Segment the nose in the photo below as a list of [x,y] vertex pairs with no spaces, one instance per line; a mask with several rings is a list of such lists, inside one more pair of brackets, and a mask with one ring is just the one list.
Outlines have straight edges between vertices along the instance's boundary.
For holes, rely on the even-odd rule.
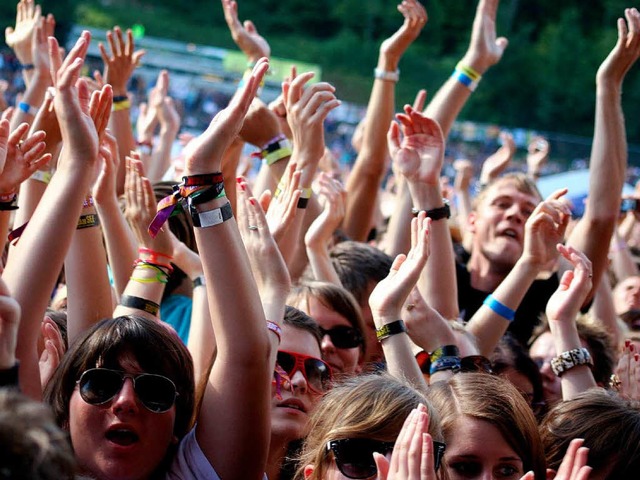
[[324,354],[335,353],[335,348],[336,348],[331,339],[329,335],[330,334],[324,334],[321,344],[321,349],[323,353]]
[[291,385],[294,389],[302,392],[306,392],[308,388],[307,381],[303,374],[300,370],[296,370],[292,376],[290,377],[291,381]]
[[133,380],[130,378],[125,378],[123,385],[112,401],[112,408],[116,411],[134,413],[138,411],[138,400],[134,389]]
[[507,209],[506,214],[507,218],[519,221],[520,223],[524,223],[526,217],[520,206],[516,201]]

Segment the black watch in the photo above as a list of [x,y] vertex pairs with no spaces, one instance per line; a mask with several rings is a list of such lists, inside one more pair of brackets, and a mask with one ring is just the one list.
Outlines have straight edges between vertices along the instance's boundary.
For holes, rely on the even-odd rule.
[[[450,205],[448,199],[443,199],[443,203],[444,203],[443,207],[436,208],[432,209],[426,211],[426,217],[430,218],[435,221],[442,219],[449,219],[451,215]],[[420,210],[413,208],[412,212],[415,217],[422,210]]]

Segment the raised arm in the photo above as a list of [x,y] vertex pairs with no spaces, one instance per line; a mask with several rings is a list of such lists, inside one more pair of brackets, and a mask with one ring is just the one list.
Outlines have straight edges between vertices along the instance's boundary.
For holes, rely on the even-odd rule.
[[[272,368],[268,363],[272,349],[263,309],[239,232],[226,198],[220,197],[194,205],[190,209],[196,227],[195,236],[203,265],[213,328],[216,334],[217,356],[212,368],[197,421],[196,437],[204,453],[221,478],[261,478],[265,467],[270,431],[269,413],[270,409]],[[203,134],[191,142],[185,152],[185,177],[207,181],[204,185],[215,188],[220,182],[213,174],[220,171],[222,155],[239,131],[246,112],[268,67],[267,60],[260,60],[228,107],[217,115]]]
[[[621,104],[622,84],[626,74],[640,56],[640,13],[636,8],[625,10],[626,23],[623,18],[618,18],[618,42],[598,70],[596,77],[596,106],[594,138],[591,152],[589,194],[584,216],[572,232],[567,243],[583,253],[591,260],[593,267],[593,286],[597,286],[608,265],[608,247],[616,222],[620,206],[621,193],[627,166],[627,148],[624,118]],[[594,292],[592,291],[586,300],[591,298]]]
[[492,66],[499,62],[508,44],[507,38],[501,37],[496,38],[496,18],[499,0],[479,0],[473,25],[469,47],[452,75],[437,92],[425,110],[425,114],[440,124],[445,138],[447,138],[453,123],[464,106],[481,77]]
[[119,148],[120,160],[117,181],[117,190],[118,194],[124,193],[125,163],[124,159],[135,146],[130,116],[130,103],[127,93],[127,84],[132,74],[145,52],[144,50],[135,51],[133,36],[131,29],[126,30],[126,41],[121,28],[117,26],[111,31],[107,31],[107,40],[109,44],[109,53],[101,42],[99,48],[104,64],[104,82],[112,86],[114,99],[114,110],[111,116],[109,127],[116,138]]
[[584,356],[583,350],[576,326],[576,317],[581,306],[592,288],[592,276],[591,263],[585,255],[572,247],[565,247],[559,244],[558,251],[574,266],[574,270],[566,271],[561,278],[560,285],[547,303],[546,312],[557,355],[552,361],[563,366],[563,371],[558,373],[561,379],[563,400],[570,400],[590,388],[596,387],[596,383],[588,363],[583,360],[576,359]]
[[500,139],[502,144],[498,150],[492,155],[485,159],[482,165],[480,177],[479,181],[481,185],[486,185],[497,178],[510,164],[516,152],[516,146],[512,135],[507,132],[502,132],[500,135]]
[[483,356],[490,356],[509,326],[515,312],[538,274],[557,258],[556,245],[563,240],[570,217],[570,210],[560,198],[566,193],[565,189],[555,192],[537,206],[525,224],[525,236],[523,253],[507,276],[487,299],[470,320],[466,327],[476,338],[480,352]]
[[[418,286],[428,304],[446,318],[456,318],[458,314],[454,258],[452,243],[447,220],[449,216],[449,211],[443,200],[440,181],[440,173],[444,159],[444,140],[442,132],[437,122],[423,115],[407,105],[404,114],[396,115],[402,125],[402,134],[397,123],[392,123],[387,134],[389,147],[396,170],[403,175],[407,183],[414,209],[418,211],[425,211],[427,216],[433,219],[430,233],[432,250],[436,253],[421,274]],[[406,235],[405,231],[396,233]]]
[[370,229],[380,184],[388,168],[387,159],[388,152],[384,136],[395,109],[395,85],[399,79],[398,65],[406,49],[416,40],[427,21],[427,12],[417,0],[405,0],[398,7],[404,18],[402,26],[389,38],[384,41],[380,48],[378,63],[375,70],[374,81],[367,109],[362,145],[346,184],[346,188],[349,193],[345,218],[343,225],[345,232],[354,240],[365,241]]
[[84,198],[95,178],[99,145],[98,132],[108,120],[111,105],[112,91],[109,85],[89,99],[87,87],[83,80],[78,80],[91,35],[85,31],[65,59],[61,58],[58,42],[53,38],[48,39],[51,59],[52,77],[56,85],[55,106],[65,147],[58,163],[58,169],[22,236],[4,272],[3,276],[12,294],[21,306],[24,320],[20,324],[17,353],[21,364],[21,383],[25,392],[36,399],[41,397],[41,389],[37,359],[36,343],[44,313],[78,222]]
[[416,219],[412,219],[412,248],[408,255],[400,254],[394,261],[388,276],[375,287],[370,296],[369,303],[376,327],[378,339],[381,343],[389,371],[393,375],[399,378],[405,378],[415,385],[426,389],[427,387],[421,372],[411,350],[411,346],[404,323],[401,319],[401,311],[406,300],[417,281],[429,257],[430,226],[431,220],[426,217],[425,213],[421,212]]

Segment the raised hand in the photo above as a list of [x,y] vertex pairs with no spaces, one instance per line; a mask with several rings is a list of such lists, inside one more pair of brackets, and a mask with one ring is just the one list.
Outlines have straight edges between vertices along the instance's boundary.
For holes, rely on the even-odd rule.
[[76,160],[86,165],[97,163],[100,136],[106,128],[110,114],[112,102],[113,92],[110,85],[105,85],[101,91],[97,91],[90,97],[86,83],[80,78],[80,73],[91,37],[89,32],[85,31],[63,61],[57,40],[53,37],[49,37],[49,50],[51,69],[51,74],[56,90],[54,105],[60,126],[61,135],[67,154],[61,157],[58,165],[58,169],[67,167],[62,157]]
[[596,78],[598,83],[610,83],[614,86],[620,86],[627,72],[640,56],[640,12],[635,8],[627,8],[624,13],[626,20],[621,18],[617,19],[618,36],[618,40],[613,49],[601,65],[598,70]]
[[491,66],[499,62],[508,44],[508,40],[504,37],[496,37],[496,18],[499,0],[480,0],[478,4],[472,30],[470,45],[461,63],[472,67],[481,74],[485,72]]
[[47,133],[40,131],[36,132],[23,140],[29,129],[29,125],[24,123],[19,126],[9,135],[9,124],[8,120],[1,120],[0,127],[0,194],[6,195],[15,193],[21,183],[27,179],[37,170],[47,164],[51,158],[51,154],[43,154],[46,147],[44,140]]
[[126,95],[126,87],[130,77],[133,72],[138,65],[141,58],[146,52],[142,50],[135,51],[133,36],[131,29],[126,30],[127,39],[125,41],[122,30],[117,26],[111,31],[107,31],[107,39],[110,49],[110,56],[102,42],[98,46],[105,66],[104,77],[105,83],[111,84],[116,96]]
[[263,102],[259,98],[255,98],[251,104],[248,111],[239,134],[243,141],[260,148],[264,146],[271,140],[281,134],[281,126],[277,115]]
[[640,354],[636,351],[635,346],[630,340],[626,340],[622,355],[620,357],[617,365],[615,369],[615,373],[612,377],[612,382],[610,386],[622,396],[629,399],[636,400],[640,400]]
[[44,390],[49,380],[59,365],[66,350],[65,344],[60,331],[57,325],[49,316],[46,315],[41,325],[41,334],[43,341],[44,347],[39,359],[39,366],[42,389]]
[[474,171],[473,164],[470,160],[464,159],[459,159],[454,161],[453,166],[456,173],[454,181],[454,189],[458,191],[467,191],[470,186]]
[[389,38],[382,42],[380,49],[380,55],[385,57],[389,60],[395,62],[397,69],[397,64],[406,50],[420,34],[428,19],[426,10],[418,0],[405,0],[397,7],[404,17],[404,21],[401,27]]
[[566,271],[561,278],[559,287],[550,298],[547,304],[546,311],[546,315],[550,321],[571,322],[575,322],[575,318],[580,308],[591,289],[592,285],[592,266],[590,260],[581,252],[572,247],[567,247],[558,243],[557,248],[561,255],[569,261],[574,266],[574,270]]
[[[562,198],[568,190],[562,189],[553,193],[542,202],[536,206],[525,224],[525,231],[524,246],[522,258],[541,269],[545,268],[557,258],[556,245],[563,241],[567,226],[572,214],[569,208]],[[565,250],[558,250],[562,254]]]
[[34,67],[34,71],[46,79],[50,84],[50,63],[47,38],[54,35],[55,25],[55,18],[50,14],[45,18],[40,18],[34,29],[31,45],[32,49],[32,60]]
[[107,130],[101,143],[101,156],[103,161],[102,168],[92,189],[92,194],[97,204],[103,204],[111,200],[117,199],[116,184],[116,179],[119,162],[118,147],[115,137]]
[[378,479],[383,480],[436,480],[434,450],[432,436],[428,433],[429,419],[425,406],[421,404],[409,414],[396,440],[392,455],[390,460],[380,453],[375,453],[374,458],[378,471]]
[[495,153],[487,158],[483,163],[479,181],[483,184],[487,184],[499,176],[510,164],[516,152],[516,147],[512,134],[505,132],[501,132],[500,137],[502,145]]
[[250,261],[251,267],[260,293],[263,300],[272,293],[288,293],[290,288],[290,277],[284,260],[271,233],[262,207],[252,193],[244,178],[238,178],[237,191],[237,223]]
[[[575,439],[571,441],[556,475],[554,476],[554,480],[588,480],[592,469],[592,468],[586,465],[587,461],[589,448],[583,447],[584,439]],[[528,472],[520,480],[535,480],[534,472]]]
[[418,182],[436,185],[440,180],[440,173],[444,158],[444,140],[442,132],[437,122],[421,114],[410,106],[405,105],[405,114],[397,114],[396,117],[402,125],[402,136],[400,127],[396,122],[392,122],[387,135],[388,145],[394,164],[394,169],[400,173],[410,182]]
[[375,320],[387,318],[398,318],[403,305],[415,285],[422,270],[426,264],[430,251],[430,244],[429,231],[432,220],[427,218],[425,212],[420,212],[417,218],[412,219],[411,227],[412,247],[408,255],[401,254],[396,257],[392,265],[389,275],[376,286],[369,297],[369,304]]
[[306,246],[312,248],[321,248],[328,249],[330,245],[332,237],[335,231],[340,225],[344,217],[346,210],[346,197],[347,193],[341,182],[332,178],[326,173],[322,172],[318,177],[318,182],[319,188],[318,195],[320,203],[323,209],[320,215],[312,222],[307,231],[304,238]]
[[294,151],[292,155],[299,163],[300,168],[309,163],[317,163],[324,153],[325,144],[323,123],[330,111],[339,106],[341,102],[335,98],[335,87],[325,82],[320,82],[304,88],[306,83],[313,77],[313,73],[309,72],[297,76],[290,83],[284,82],[283,87],[283,97],[287,112],[287,120],[292,132]]
[[152,185],[148,178],[144,177],[142,162],[136,158],[126,157],[126,163],[125,195],[126,205],[125,216],[129,222],[140,247],[141,246],[169,256],[173,250],[173,246],[167,231],[161,229],[155,237],[151,237],[148,232],[148,228],[156,213],[156,200]]
[[301,172],[296,171],[296,164],[292,162],[288,164],[281,182],[283,186],[282,190],[277,197],[270,199],[268,195],[261,198],[261,203],[263,208],[266,212],[266,220],[274,239],[278,245],[282,245],[281,243],[287,235],[298,210],[296,207],[301,195],[301,191],[299,188]]
[[41,7],[32,0],[21,0],[17,6],[17,13],[15,27],[8,26],[5,31],[5,40],[8,46],[12,48],[21,64],[25,65],[33,63],[31,45],[33,32],[37,24],[41,17]]
[[258,32],[252,21],[247,20],[243,23],[240,22],[238,16],[238,6],[236,1],[230,0],[222,0],[222,4],[225,18],[233,39],[236,44],[243,52],[247,57],[250,62],[255,62],[264,57],[269,58],[271,51],[269,44]]
[[204,133],[189,143],[184,152],[185,162],[185,173],[190,174],[209,173],[220,170],[222,156],[239,132],[248,109],[255,96],[260,83],[269,67],[267,58],[262,58],[256,64],[250,76],[246,78],[245,84],[235,95],[227,107],[216,115]]
[[548,160],[550,147],[548,141],[542,137],[534,137],[529,144],[526,161],[527,163],[527,171],[530,176],[535,177],[539,176],[542,169]]

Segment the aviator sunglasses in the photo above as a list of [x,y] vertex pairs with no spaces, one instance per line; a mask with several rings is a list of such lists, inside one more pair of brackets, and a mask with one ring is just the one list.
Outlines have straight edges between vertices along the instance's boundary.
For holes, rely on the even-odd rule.
[[331,370],[328,364],[317,358],[293,352],[279,350],[277,353],[277,363],[291,379],[296,371],[300,371],[306,380],[309,387],[313,392],[321,394],[325,392],[330,388],[331,380]]
[[352,327],[344,326],[337,326],[330,329],[325,329],[320,326],[320,329],[322,336],[329,335],[331,341],[336,348],[345,349],[355,348],[361,346],[364,340],[358,330]]
[[126,378],[131,378],[136,395],[144,406],[153,413],[164,413],[171,409],[178,395],[174,382],[165,376],[145,373],[141,374],[129,374],[121,371],[102,368],[94,368],[85,371],[77,382],[81,398],[87,403],[93,405],[101,405],[110,401],[121,391]]
[[[393,451],[394,446],[394,442],[387,442],[374,440],[363,438],[350,438],[344,439],[329,441],[326,447],[327,451],[333,452],[336,465],[341,473],[346,477],[352,479],[366,479],[372,477],[377,474],[377,469],[373,455],[374,451],[386,455]],[[437,471],[440,466],[446,447],[444,443],[433,441],[434,455],[434,470]]]

